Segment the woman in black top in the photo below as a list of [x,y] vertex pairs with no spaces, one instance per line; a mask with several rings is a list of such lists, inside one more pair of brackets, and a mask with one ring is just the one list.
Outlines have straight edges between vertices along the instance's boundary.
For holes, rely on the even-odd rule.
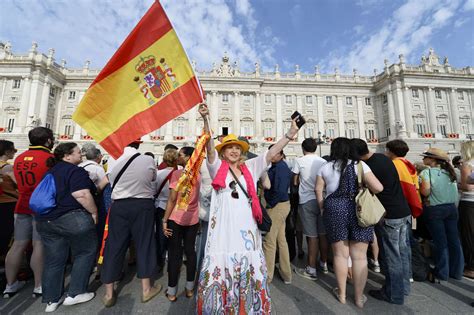
[[69,254],[71,250],[73,264],[71,272],[71,278],[68,291],[64,300],[64,305],[72,305],[89,301],[96,295],[91,292],[86,292],[91,272],[94,265],[98,240],[95,228],[97,221],[97,209],[91,192],[95,192],[95,186],[84,169],[77,166],[82,160],[80,149],[76,143],[63,143],[58,145],[54,151],[54,157],[47,161],[51,168],[49,172],[53,175],[56,188],[56,207],[45,214],[37,215],[38,227],[44,246],[43,297],[43,302],[47,303],[46,312],[52,312],[61,304],[64,287],[64,271]]

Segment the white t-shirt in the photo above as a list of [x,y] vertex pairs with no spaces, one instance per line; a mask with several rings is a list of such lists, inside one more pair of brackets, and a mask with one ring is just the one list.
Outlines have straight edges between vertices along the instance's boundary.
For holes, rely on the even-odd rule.
[[[158,208],[166,209],[166,205],[169,197],[169,186],[170,180],[167,180],[158,196],[155,200],[155,207]],[[173,170],[172,166],[166,168],[161,170],[157,170],[156,181],[154,182],[153,183],[155,187],[155,191],[158,192],[158,189],[162,186],[163,182]]]
[[292,170],[293,173],[299,175],[299,179],[300,183],[299,188],[299,204],[303,204],[311,200],[316,199],[315,189],[316,179],[319,169],[327,162],[315,154],[308,154],[304,156],[297,159],[296,160]]
[[79,167],[83,167],[89,174],[90,179],[92,180],[97,188],[99,184],[106,175],[105,171],[102,166],[101,166],[97,163],[96,162],[91,160],[88,160],[83,162],[78,165]]
[[[334,167],[334,161],[331,161],[322,166],[319,171],[317,175],[322,177],[324,180],[326,185],[325,187],[326,193],[326,197],[336,191],[339,186],[340,176],[341,178],[341,173],[338,166]],[[371,172],[370,168],[365,162],[361,161],[364,173],[365,174]],[[358,175],[358,169],[359,168],[355,167],[356,174]],[[352,161],[353,160],[348,160],[348,166]]]

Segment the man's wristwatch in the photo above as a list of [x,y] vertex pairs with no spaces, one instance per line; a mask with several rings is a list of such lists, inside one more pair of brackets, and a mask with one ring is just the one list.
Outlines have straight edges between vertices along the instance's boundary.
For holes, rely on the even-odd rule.
[[293,140],[295,139],[289,136],[287,135],[289,134],[285,133],[285,137],[289,140],[291,140],[289,141]]

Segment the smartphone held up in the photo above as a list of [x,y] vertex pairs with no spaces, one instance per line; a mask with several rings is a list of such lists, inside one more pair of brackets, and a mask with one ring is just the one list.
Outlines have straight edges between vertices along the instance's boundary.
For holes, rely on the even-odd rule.
[[299,129],[301,129],[301,128],[306,122],[303,116],[297,111],[296,111],[291,115],[291,119],[295,121]]

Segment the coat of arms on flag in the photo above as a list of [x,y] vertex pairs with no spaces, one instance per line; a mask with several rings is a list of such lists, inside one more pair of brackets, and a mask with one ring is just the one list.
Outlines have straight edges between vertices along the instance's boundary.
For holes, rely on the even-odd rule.
[[170,93],[180,85],[178,80],[172,69],[168,65],[165,58],[160,58],[158,64],[156,56],[151,55],[146,57],[142,57],[135,68],[138,74],[133,80],[138,84],[143,95],[148,101],[149,105],[153,105],[160,99]]

